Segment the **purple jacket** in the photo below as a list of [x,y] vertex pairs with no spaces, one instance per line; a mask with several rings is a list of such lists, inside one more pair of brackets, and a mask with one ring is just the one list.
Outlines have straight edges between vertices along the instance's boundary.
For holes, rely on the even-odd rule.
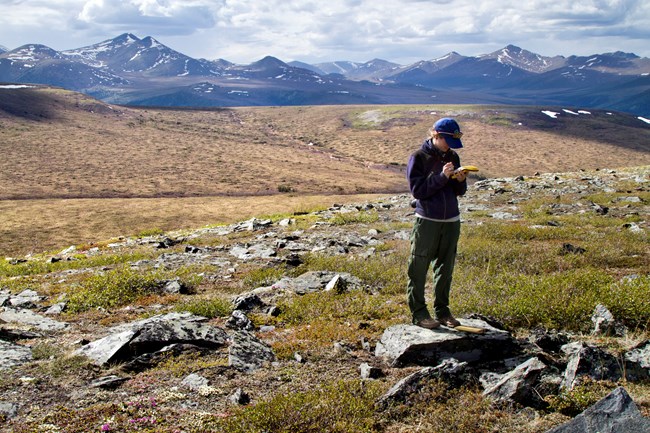
[[420,149],[416,151],[410,156],[407,167],[407,176],[411,193],[417,201],[416,208],[416,213],[427,218],[442,220],[454,218],[460,215],[457,197],[465,194],[467,190],[467,181],[460,182],[453,179],[449,179],[442,173],[443,167],[447,162],[452,162],[455,168],[460,167],[460,159],[457,153],[450,148],[445,154],[433,146],[431,139],[426,139]]

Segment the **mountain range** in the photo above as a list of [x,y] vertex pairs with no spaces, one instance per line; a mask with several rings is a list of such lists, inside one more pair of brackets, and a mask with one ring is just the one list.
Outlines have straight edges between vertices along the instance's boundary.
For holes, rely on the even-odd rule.
[[112,39],[77,49],[58,51],[41,44],[28,44],[9,51],[0,45],[0,82],[47,84],[81,92],[110,103],[130,105],[211,107],[220,106],[359,104],[485,103],[565,106],[617,110],[644,116],[650,116],[650,60],[631,53],[617,52],[589,56],[547,57],[510,45],[492,53],[478,56],[466,56],[453,52],[439,58],[403,65],[380,59],[362,63],[343,61],[314,64],[299,62],[285,62],[269,56],[248,65],[235,64],[226,60],[195,59],[165,46],[150,36],[141,39],[132,34],[126,33]]

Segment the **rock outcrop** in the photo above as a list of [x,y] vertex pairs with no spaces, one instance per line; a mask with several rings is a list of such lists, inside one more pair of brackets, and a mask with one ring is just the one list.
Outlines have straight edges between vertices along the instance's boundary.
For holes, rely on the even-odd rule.
[[487,331],[483,334],[474,334],[443,327],[432,330],[425,329],[414,325],[396,325],[386,329],[376,347],[375,355],[382,358],[392,366],[402,366],[412,364],[433,366],[445,359],[454,358],[462,362],[477,363],[487,362],[514,356],[520,349],[516,342],[508,332],[495,328],[483,321],[472,319],[460,319],[462,325],[482,328]]
[[636,405],[624,388],[618,387],[607,396],[570,421],[562,425],[547,431],[546,433],[639,433],[645,433],[650,432],[650,419],[643,417]]
[[169,314],[156,316],[129,324],[119,326],[109,330],[109,335],[86,345],[76,351],[77,354],[86,356],[99,365],[128,361],[142,354],[155,352],[173,344],[188,344],[202,347],[217,348],[226,345],[227,334],[224,330],[202,323],[205,318],[188,314],[169,313]]

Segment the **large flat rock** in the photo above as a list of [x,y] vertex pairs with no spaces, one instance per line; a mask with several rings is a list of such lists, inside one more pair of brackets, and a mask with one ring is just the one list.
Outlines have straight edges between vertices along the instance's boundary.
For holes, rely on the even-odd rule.
[[192,344],[200,347],[215,348],[225,345],[227,337],[226,331],[204,323],[205,318],[188,314],[170,313],[111,328],[108,336],[92,342],[77,350],[76,354],[85,355],[98,365],[103,365],[116,362],[125,362],[145,353],[153,353],[167,346],[175,344]]
[[482,328],[487,331],[483,334],[474,334],[455,330],[451,328],[442,327],[430,330],[413,325],[396,325],[386,329],[380,341],[376,346],[375,355],[382,358],[392,366],[418,365],[427,366],[435,366],[445,359],[454,358],[462,362],[474,363],[497,360],[513,355],[518,351],[518,346],[514,338],[507,332],[493,327],[481,320],[473,319],[460,319],[462,325]]
[[68,324],[63,322],[59,322],[47,317],[42,316],[30,310],[24,309],[17,309],[6,307],[0,313],[0,320],[9,323],[15,323],[29,327],[31,329],[37,329],[41,331],[61,331],[68,327]]

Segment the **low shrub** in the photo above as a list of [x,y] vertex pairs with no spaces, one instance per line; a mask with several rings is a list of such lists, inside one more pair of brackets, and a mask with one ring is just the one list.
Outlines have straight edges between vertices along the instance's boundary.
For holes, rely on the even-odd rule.
[[217,317],[224,317],[229,316],[232,312],[234,307],[231,301],[220,298],[213,298],[209,299],[194,299],[180,303],[174,309],[179,312],[187,312],[211,319]]
[[468,432],[477,433],[506,432],[525,432],[521,425],[515,426],[510,425],[510,418],[506,413],[491,405],[490,401],[482,396],[479,391],[470,387],[465,387],[458,389],[451,389],[443,382],[434,380],[425,385],[420,391],[411,398],[408,404],[398,404],[390,407],[383,415],[382,423],[386,427],[381,431],[402,431],[399,427],[403,425],[408,426],[418,425],[417,431],[444,433]]
[[610,383],[586,380],[570,390],[563,390],[559,395],[551,395],[545,398],[549,406],[549,410],[555,411],[567,416],[575,417],[610,393],[614,385]]
[[244,286],[248,288],[252,289],[264,286],[268,286],[276,282],[283,277],[285,273],[285,269],[281,267],[265,267],[261,268],[256,268],[246,272],[242,279]]
[[0,260],[0,277],[11,277],[24,276],[49,273],[72,269],[77,269],[116,265],[133,262],[153,257],[152,252],[140,252],[136,251],[131,253],[117,254],[104,254],[88,257],[81,255],[76,255],[73,260],[66,260],[51,262],[45,260],[46,255],[41,256],[37,259],[31,259],[25,262],[13,264],[5,260]]
[[358,223],[374,223],[378,221],[379,217],[377,211],[362,211],[358,212],[340,212],[334,215],[329,221],[331,223],[335,225],[344,225]]
[[[129,267],[119,267],[119,268],[103,273],[93,275],[81,281],[78,286],[74,286],[69,294],[68,311],[72,313],[76,313],[95,308],[103,308],[108,309],[123,306],[135,302],[140,298],[158,292],[162,281],[170,280],[188,272],[182,269],[175,273],[159,271],[141,273]],[[200,276],[193,275],[186,279],[181,276],[181,283],[190,290],[200,281]]]
[[379,320],[390,320],[398,314],[402,307],[398,304],[391,302],[390,298],[384,295],[370,295],[361,291],[356,291],[340,294],[330,291],[331,292],[307,294],[299,297],[290,298],[279,303],[279,308],[281,312],[280,318],[288,324],[293,325],[308,324],[321,319],[327,321],[359,322]]
[[590,318],[596,305],[600,303],[608,307],[618,319],[623,321],[630,326],[647,326],[650,315],[650,305],[645,300],[650,287],[649,278],[645,277],[625,283],[618,283],[613,277],[603,270],[585,268],[550,274],[531,275],[517,274],[501,274],[469,278],[459,281],[451,298],[453,310],[466,313],[476,312],[497,317],[513,327],[531,327],[539,325],[553,328],[580,331],[588,330],[592,325]]
[[231,416],[224,418],[215,417],[211,420],[206,420],[201,427],[193,432],[205,431],[237,433],[263,433],[310,432],[347,433],[351,432],[364,433],[376,432],[374,417],[374,402],[380,395],[381,387],[378,383],[357,381],[341,381],[317,387],[312,391],[279,395],[254,405],[235,410]]
[[155,236],[159,236],[164,234],[165,233],[163,229],[159,228],[150,228],[152,229],[147,229],[140,231],[137,235],[137,237],[141,238]]
[[277,188],[278,192],[283,193],[289,193],[293,191],[293,189],[291,186],[284,184],[280,184]]

